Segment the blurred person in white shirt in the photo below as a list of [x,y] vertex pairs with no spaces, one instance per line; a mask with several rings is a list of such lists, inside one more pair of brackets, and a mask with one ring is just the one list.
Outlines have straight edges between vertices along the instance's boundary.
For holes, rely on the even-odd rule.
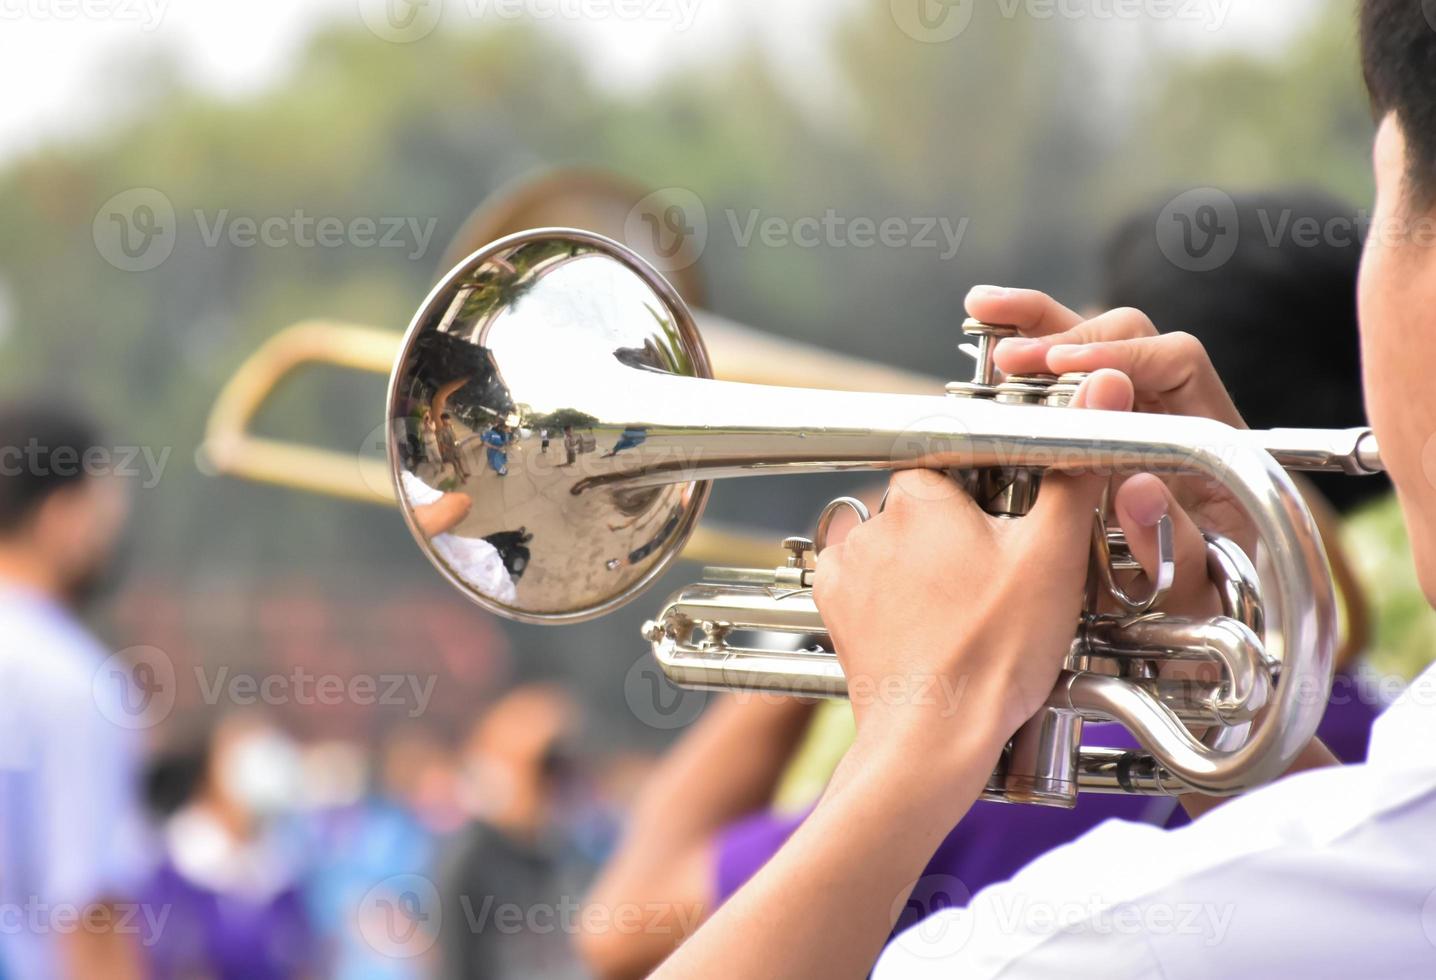
[[0,975],[26,979],[140,976],[142,945],[161,925],[159,913],[129,900],[149,870],[139,777],[141,725],[132,723],[146,700],[121,665],[119,684],[107,677],[109,652],[81,623],[77,611],[109,581],[128,512],[127,492],[92,424],[79,417],[37,401],[0,406]]

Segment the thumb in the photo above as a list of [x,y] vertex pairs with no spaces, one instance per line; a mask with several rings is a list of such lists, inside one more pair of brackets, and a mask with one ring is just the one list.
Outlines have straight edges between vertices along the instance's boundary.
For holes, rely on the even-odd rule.
[[1169,516],[1172,522],[1175,569],[1172,589],[1164,603],[1164,608],[1179,609],[1203,606],[1211,597],[1211,587],[1207,571],[1206,544],[1201,532],[1164,482],[1152,474],[1140,474],[1125,481],[1116,492],[1113,507],[1132,554],[1150,578],[1157,564],[1157,526],[1162,516]]

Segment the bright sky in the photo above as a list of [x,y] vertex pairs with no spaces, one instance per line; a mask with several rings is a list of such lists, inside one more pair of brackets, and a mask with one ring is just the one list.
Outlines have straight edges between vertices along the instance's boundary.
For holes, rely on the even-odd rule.
[[574,34],[601,76],[624,88],[646,85],[673,65],[716,56],[752,32],[770,49],[781,49],[796,91],[821,92],[824,28],[840,12],[856,2],[889,3],[897,19],[906,5],[990,3],[1043,16],[1083,7],[1089,14],[1060,21],[1060,27],[1089,34],[1093,43],[1118,51],[1127,48],[1136,24],[1119,13],[1142,4],[1159,13],[1150,18],[1175,43],[1199,48],[1248,47],[1259,50],[1278,46],[1322,4],[1319,0],[765,0],[241,0],[0,0],[0,160],[35,146],[51,135],[81,132],[104,122],[109,107],[124,96],[111,90],[108,66],[149,46],[173,51],[200,86],[234,96],[274,82],[318,24],[337,19],[383,24],[385,16],[441,12],[446,24],[518,16],[539,17],[553,29]]

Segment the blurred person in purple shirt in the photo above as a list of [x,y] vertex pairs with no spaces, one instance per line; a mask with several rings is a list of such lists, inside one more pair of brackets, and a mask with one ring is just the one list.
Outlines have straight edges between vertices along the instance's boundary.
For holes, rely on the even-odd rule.
[[222,980],[279,980],[320,975],[320,951],[300,886],[307,863],[308,840],[294,811],[303,797],[298,751],[289,737],[258,714],[229,714],[198,738],[189,753],[171,757],[166,795],[157,808],[170,811],[163,825],[163,860],[143,891],[146,904],[167,910],[166,929],[147,951],[151,975],[159,980],[204,976]]
[[133,901],[147,868],[146,829],[138,782],[144,712],[154,693],[83,626],[77,612],[110,581],[128,513],[128,497],[114,461],[91,422],[43,401],[0,406],[0,975],[28,980],[95,977],[121,978],[141,976],[141,950],[163,926],[163,911]]
[[[1168,259],[1156,232],[1161,207],[1139,211],[1120,223],[1106,248],[1102,308],[1140,307],[1168,330],[1184,330],[1201,338],[1245,419],[1254,427],[1313,426],[1336,428],[1357,424],[1364,416],[1356,341],[1356,279],[1362,246],[1360,239],[1271,242],[1261,232],[1273,215],[1358,228],[1356,210],[1319,193],[1286,191],[1236,198],[1238,233],[1232,260],[1213,272],[1187,271]],[[625,839],[588,901],[596,907],[662,910],[666,926],[623,935],[614,930],[589,930],[580,936],[579,946],[591,970],[603,977],[643,976],[775,855],[807,815],[773,813],[770,801],[808,726],[812,706],[792,699],[729,697],[712,708],[670,752],[642,796]],[[1009,879],[1033,859],[1114,817],[1173,829],[1190,821],[1175,798],[1083,795],[1074,810],[978,801],[941,844],[903,908],[894,910],[895,934],[947,906],[962,906],[983,886]],[[1369,727],[1383,705],[1362,694],[1381,686],[1360,684],[1351,643],[1318,736],[1343,763],[1364,760]],[[1318,516],[1333,507],[1342,512],[1390,490],[1387,479],[1318,478],[1313,481],[1330,499],[1308,492]],[[1339,541],[1329,534],[1328,546],[1351,620],[1362,620],[1360,586],[1344,570]],[[1083,731],[1083,744],[1136,749],[1135,739],[1121,726],[1088,724]],[[1272,379],[1271,365],[1282,364],[1284,377]]]

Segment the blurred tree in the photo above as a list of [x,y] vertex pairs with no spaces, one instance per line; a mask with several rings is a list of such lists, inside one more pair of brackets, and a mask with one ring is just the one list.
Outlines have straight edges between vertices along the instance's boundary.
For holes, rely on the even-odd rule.
[[1373,126],[1360,75],[1353,6],[1339,0],[1323,0],[1310,28],[1292,44],[1261,59],[1244,53],[1174,61],[1153,78],[1130,150],[1131,164],[1113,176],[1129,195],[1211,185],[1230,190],[1301,184],[1316,185],[1363,205],[1371,199],[1370,142]]

